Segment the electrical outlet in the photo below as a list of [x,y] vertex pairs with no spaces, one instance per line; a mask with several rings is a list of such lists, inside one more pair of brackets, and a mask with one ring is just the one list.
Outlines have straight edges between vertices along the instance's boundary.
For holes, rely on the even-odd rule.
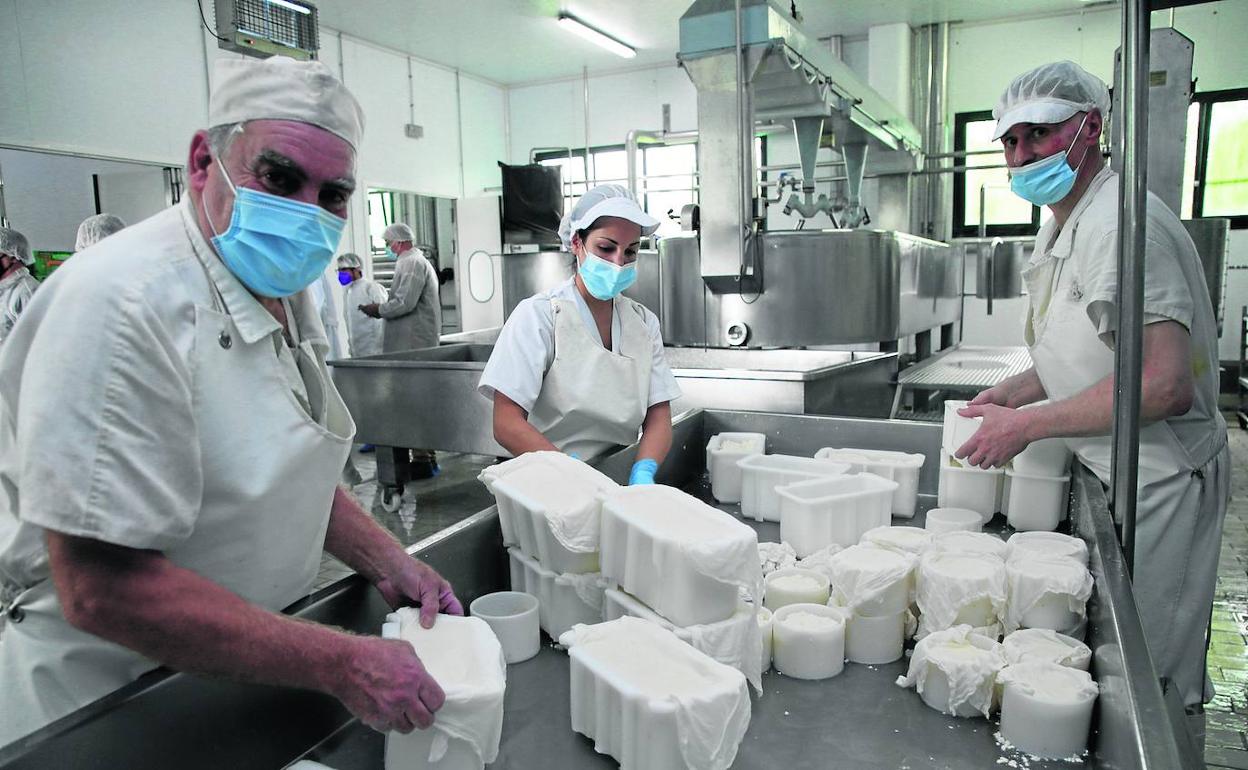
[[421,139],[424,133],[423,126],[412,123],[405,124],[405,134],[408,138],[415,139]]

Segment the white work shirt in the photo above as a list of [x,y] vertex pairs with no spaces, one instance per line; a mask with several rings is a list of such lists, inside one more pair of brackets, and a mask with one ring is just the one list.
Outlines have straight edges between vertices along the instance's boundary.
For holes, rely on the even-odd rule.
[[[1210,460],[1225,441],[1225,424],[1217,410],[1218,368],[1216,324],[1200,258],[1181,221],[1151,192],[1147,203],[1143,311],[1145,324],[1174,320],[1189,331],[1195,396],[1190,411],[1164,421],[1197,468]],[[1061,285],[1071,300],[1084,304],[1089,322],[1105,347],[1112,350],[1117,326],[1117,311],[1118,175],[1107,167],[1096,175],[1060,231],[1054,219],[1045,220],[1037,234],[1031,265],[1038,265],[1053,256],[1048,268],[1047,290],[1032,294],[1024,335],[1029,347],[1043,333],[1054,293]],[[1098,362],[1070,374],[1075,389],[1087,388],[1112,373],[1112,356],[1102,356]],[[1093,443],[1108,444],[1108,436]]]
[[9,336],[19,317],[25,310],[39,284],[25,266],[18,268],[0,280],[0,343]]
[[369,317],[360,310],[359,306],[376,303],[380,305],[388,301],[388,293],[382,285],[369,279],[361,278],[346,286],[344,302],[349,344],[349,355],[354,358],[379,354],[383,352],[384,319]]
[[[515,308],[502,329],[480,381],[478,392],[492,401],[496,390],[501,392],[524,409],[531,412],[541,390],[544,377],[555,359],[555,323],[551,299],[574,301],[582,321],[592,337],[601,345],[602,340],[587,303],[576,288],[573,278],[569,278],[553,290],[540,293],[523,301]],[[645,402],[647,407],[679,398],[682,392],[664,357],[664,348],[659,321],[652,311],[643,307],[645,323],[652,347],[652,362],[649,392]],[[618,353],[622,334],[618,312],[612,315],[612,351]]]

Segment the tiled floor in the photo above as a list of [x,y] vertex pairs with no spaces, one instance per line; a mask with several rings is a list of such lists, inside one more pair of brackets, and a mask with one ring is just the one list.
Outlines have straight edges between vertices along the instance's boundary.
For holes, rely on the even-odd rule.
[[1231,424],[1229,439],[1232,455],[1232,500],[1226,517],[1213,612],[1211,645],[1208,660],[1208,669],[1218,694],[1214,701],[1206,707],[1206,728],[1205,757],[1208,767],[1248,770],[1248,432],[1240,430],[1234,420],[1228,420]]

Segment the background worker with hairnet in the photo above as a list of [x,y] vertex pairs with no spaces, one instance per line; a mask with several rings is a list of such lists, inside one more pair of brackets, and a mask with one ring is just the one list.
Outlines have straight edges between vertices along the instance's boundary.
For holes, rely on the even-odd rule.
[[428,727],[445,696],[408,643],[356,634],[280,614],[309,593],[326,550],[367,579],[391,606],[419,604],[422,623],[430,627],[439,611],[463,614],[449,584],[429,566],[414,558],[337,483],[354,435],[354,424],[326,368],[327,339],[307,288],[327,271],[337,250],[353,190],[364,117],[357,101],[323,63],[274,58],[217,60],[206,128],[190,138],[183,202],[107,238],[60,268],[39,291],[0,356],[0,599],[8,616],[0,656],[0,745],[7,744],[161,666],[218,677],[313,690],[335,697],[360,720],[380,730]]
[[87,218],[80,225],[77,231],[75,247],[75,252],[79,252],[93,245],[106,237],[118,232],[126,227],[125,222],[117,216],[106,213],[101,213]]
[[[1083,463],[1108,485],[1111,475],[1114,348],[1118,319],[1116,303],[1118,222],[1121,212],[1118,175],[1107,166],[1099,147],[1110,102],[1107,85],[1072,62],[1056,62],[1022,74],[1008,86],[993,112],[1015,194],[1051,213],[1038,232],[1031,262],[1023,272],[1030,300],[1023,332],[1034,366],[977,396],[961,414],[982,417],[982,427],[955,455],[981,467],[1003,465],[1033,441],[1061,436]],[[1175,214],[1151,192],[1148,197],[1144,265],[1144,317],[1136,545],[1133,589],[1157,674],[1172,681],[1188,707],[1214,697],[1205,675],[1206,630],[1211,611],[1222,530],[1229,497],[1229,456],[1225,423],[1217,408],[1218,381],[1217,330],[1203,268],[1194,244]],[[1022,410],[1017,408],[1047,398],[1050,403]]]
[[34,263],[32,252],[26,237],[18,231],[8,228],[0,227],[0,344],[8,337],[18,319],[29,303],[34,292],[38,287],[38,283],[27,268]]
[[363,262],[355,253],[346,253],[338,258],[339,281],[345,288],[345,303],[349,348],[349,354],[352,358],[380,354],[383,350],[384,320],[366,315],[360,310],[360,306],[386,303],[388,296],[386,289],[380,284],[363,276]]
[[560,450],[586,460],[641,438],[629,484],[653,484],[658,467],[670,449],[672,434],[670,402],[682,394],[666,361],[659,322],[654,313],[621,293],[635,281],[641,237],[655,232],[660,222],[645,212],[625,187],[611,183],[589,190],[563,218],[559,232],[564,248],[575,256],[574,275],[556,288],[521,301],[505,323],[479,383],[478,391],[493,402],[494,439],[515,456],[535,450]]

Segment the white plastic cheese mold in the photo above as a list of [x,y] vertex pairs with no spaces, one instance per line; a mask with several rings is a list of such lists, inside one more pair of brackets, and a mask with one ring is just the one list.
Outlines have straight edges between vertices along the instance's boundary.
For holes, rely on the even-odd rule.
[[1019,750],[1039,757],[1061,759],[1078,755],[1086,749],[1093,708],[1099,689],[1086,671],[1047,662],[1024,662],[1008,666],[1000,672],[998,679],[1002,690],[1000,732],[1002,736]]
[[847,547],[857,544],[866,531],[890,524],[892,496],[898,487],[897,483],[869,473],[842,475],[787,484],[776,488],[780,501],[780,539],[793,547],[798,557],[805,557],[831,544]]
[[737,461],[742,473],[741,515],[759,521],[780,521],[780,501],[775,489],[785,484],[845,474],[851,469],[851,464],[816,458],[787,455],[770,455],[756,454]]
[[1003,490],[1003,510],[1011,527],[1021,531],[1054,531],[1066,516],[1070,475],[1056,477],[1025,474],[1016,470],[1006,470]]
[[1087,567],[1089,559],[1087,544],[1082,539],[1055,532],[1017,532],[1007,540],[1007,561],[1028,558],[1042,558],[1061,557],[1074,559]]
[[637,618],[623,617],[616,620],[591,626],[579,626],[561,637],[560,643],[569,648],[572,730],[593,739],[595,750],[616,758],[622,770],[724,770],[732,765],[751,718],[751,703],[745,678],[739,671],[716,661],[682,641],[668,629]]
[[710,478],[712,495],[718,502],[731,504],[740,502],[742,495],[742,470],[737,466],[738,461],[751,455],[765,453],[766,437],[761,433],[739,432],[727,432],[712,436],[706,448],[706,465]]
[[601,562],[603,575],[677,626],[703,625],[728,619],[737,611],[739,588],[757,600],[762,580],[756,531],[734,517],[676,489],[661,485],[624,487],[605,500],[602,513]]
[[916,644],[906,675],[896,681],[899,686],[916,688],[925,704],[940,712],[959,717],[989,716],[996,706],[996,676],[1007,664],[1000,644],[993,639],[977,634],[967,625],[959,625],[929,635]]
[[[815,458],[852,463],[858,472],[870,473],[895,482],[899,484],[891,499],[891,515],[903,518],[913,518],[916,511],[919,477],[925,458],[923,454],[881,450],[849,448],[822,448],[815,454]],[[855,457],[863,458],[855,463],[850,460]]]
[[532,452],[488,468],[480,474],[480,479],[496,498],[504,544],[517,546],[529,556],[538,560],[544,567],[557,573],[585,573],[598,571],[599,525],[602,495],[619,488],[615,482],[587,464],[558,452]]
[[1004,472],[1002,468],[988,469],[967,465],[950,454],[942,452],[938,481],[938,507],[943,508],[960,508],[973,510],[980,514],[986,524],[1000,508]]
[[439,615],[431,629],[421,628],[417,609],[404,608],[388,616],[384,629],[387,636],[403,639],[411,644],[426,668],[445,693],[445,702],[431,728],[405,734],[391,732],[386,735],[385,770],[479,770],[497,758],[502,731],[506,669],[501,647],[491,628],[480,618]]
[[572,573],[558,574],[543,568],[539,563],[516,548],[508,549],[512,589],[533,595],[538,599],[538,617],[541,628],[554,640],[578,623],[595,623],[601,618],[604,591],[611,583],[598,573]]
[[[627,615],[655,623],[673,632],[679,638],[717,661],[741,671],[754,688],[761,693],[761,675],[770,664],[770,611],[760,607],[759,612],[767,612],[766,644],[763,637],[763,624],[757,620],[753,605],[742,603],[735,614],[726,620],[715,623],[684,627],[676,626],[631,595],[614,588],[608,588],[604,595],[602,621],[611,621]],[[760,665],[765,654],[767,666]]]

